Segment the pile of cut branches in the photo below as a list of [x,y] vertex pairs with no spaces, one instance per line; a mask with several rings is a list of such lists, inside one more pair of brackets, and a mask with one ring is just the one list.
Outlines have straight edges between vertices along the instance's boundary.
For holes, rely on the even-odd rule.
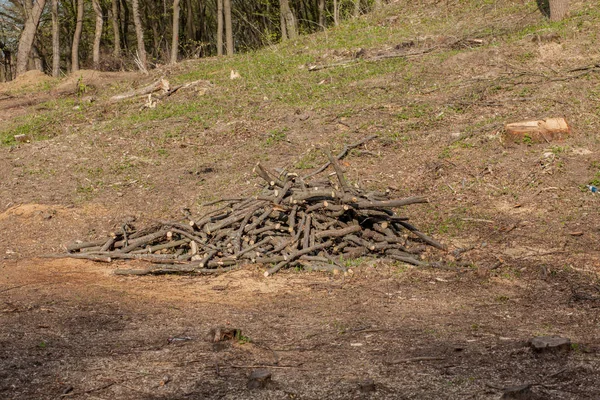
[[348,146],[336,158],[326,151],[329,162],[316,172],[321,172],[332,166],[333,172],[324,179],[312,178],[316,173],[303,177],[290,173],[272,174],[259,163],[254,170],[267,184],[259,195],[246,198],[226,199],[211,203],[224,205],[196,219],[187,211],[187,223],[163,221],[139,231],[127,226],[107,239],[89,242],[78,242],[68,246],[68,256],[106,262],[114,260],[142,260],[154,264],[144,269],[117,269],[116,274],[217,273],[231,270],[245,264],[261,264],[269,266],[264,275],[269,276],[284,268],[299,267],[309,270],[345,271],[344,261],[365,256],[392,259],[419,266],[427,265],[421,256],[428,245],[444,250],[443,245],[421,232],[408,222],[408,218],[397,215],[393,210],[413,204],[428,202],[422,197],[391,199],[388,192],[365,192],[349,184],[338,162],[352,146]]

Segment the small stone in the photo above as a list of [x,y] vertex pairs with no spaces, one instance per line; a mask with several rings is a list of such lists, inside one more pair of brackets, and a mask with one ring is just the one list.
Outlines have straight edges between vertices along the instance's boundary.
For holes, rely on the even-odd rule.
[[269,370],[265,369],[257,369],[252,372],[249,377],[247,384],[247,389],[263,389],[267,387],[271,381],[272,374]]
[[369,378],[360,382],[359,383],[359,391],[365,393],[371,393],[376,391],[376,388],[374,380]]
[[522,385],[504,388],[503,394],[501,398],[503,400],[528,400],[533,399],[533,394],[531,390],[532,384],[525,384]]
[[30,139],[29,135],[23,134],[17,134],[19,135],[14,135],[14,140],[17,142],[22,143],[26,143],[30,141]]
[[560,351],[568,352],[571,348],[571,343],[570,339],[566,338],[550,336],[542,336],[533,338],[528,342],[533,351],[538,353],[547,352],[562,352]]

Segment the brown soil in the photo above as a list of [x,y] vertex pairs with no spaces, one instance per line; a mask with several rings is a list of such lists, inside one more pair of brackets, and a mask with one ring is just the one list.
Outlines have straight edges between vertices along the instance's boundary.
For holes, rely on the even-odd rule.
[[8,82],[0,83],[0,91],[9,90],[15,90],[31,88],[42,85],[42,84],[55,81],[55,79],[38,70],[30,70],[18,76],[15,80]]
[[[576,277],[566,273],[543,279],[533,275],[519,278],[481,277],[475,274],[395,268],[375,263],[362,266],[352,276],[331,278],[320,274],[283,274],[267,280],[254,267],[212,278],[171,277],[119,278],[111,275],[112,267],[77,261],[31,259],[5,262],[0,280],[1,360],[0,393],[7,399],[51,399],[67,393],[70,398],[170,399],[183,398],[310,398],[357,398],[420,399],[428,397],[498,399],[501,387],[532,383],[538,399],[594,399],[600,396],[596,382],[600,365],[596,356],[598,315],[595,302],[574,299],[570,289]],[[525,342],[531,337],[559,333],[579,344],[570,354],[534,355]],[[213,344],[205,340],[211,328],[219,326],[237,327],[251,341]],[[274,386],[265,391],[245,389],[248,373],[260,367],[272,370]],[[364,382],[372,379],[376,392],[363,393]]]
[[59,93],[76,93],[78,90],[78,85],[83,85],[81,90],[88,90],[95,91],[99,89],[105,89],[105,86],[116,86],[123,82],[129,82],[138,80],[143,78],[140,74],[133,72],[109,72],[90,70],[79,70],[79,71],[72,73],[61,81],[55,88],[55,91]]

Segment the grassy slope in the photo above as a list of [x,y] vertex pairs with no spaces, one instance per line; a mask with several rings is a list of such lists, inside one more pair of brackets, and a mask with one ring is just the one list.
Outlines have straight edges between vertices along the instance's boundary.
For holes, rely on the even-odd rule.
[[[156,109],[139,111],[140,100],[113,106],[104,100],[128,88],[121,84],[96,89],[100,101],[73,109],[78,101],[72,96],[55,99],[38,106],[40,112],[19,117],[0,129],[1,142],[12,145],[14,134],[29,133],[38,138],[54,138],[46,144],[31,144],[41,157],[22,147],[6,157],[15,179],[27,177],[3,195],[2,202],[28,202],[95,203],[119,213],[144,213],[151,216],[178,215],[178,207],[254,190],[251,167],[259,159],[271,167],[311,168],[324,162],[319,146],[339,147],[375,132],[382,138],[370,146],[371,154],[353,154],[346,166],[351,179],[369,187],[393,187],[401,196],[411,193],[429,195],[434,204],[414,212],[421,226],[458,244],[490,241],[500,248],[524,245],[540,250],[571,246],[574,252],[582,252],[593,243],[598,233],[589,220],[597,217],[595,198],[582,191],[583,185],[598,179],[600,172],[593,155],[598,153],[598,75],[593,72],[579,77],[569,70],[589,64],[599,56],[595,46],[600,17],[596,6],[575,1],[572,17],[562,23],[550,23],[539,14],[534,1],[457,1],[406,6],[392,4],[379,14],[364,16],[329,31],[255,52],[229,58],[189,61],[154,72],[165,75],[173,83],[208,78],[215,86],[206,93],[180,93],[159,104]],[[565,115],[574,127],[575,136],[565,143],[502,145],[498,134],[505,122]],[[376,61],[364,60],[345,66],[309,72],[306,65],[335,63],[352,57],[362,47],[369,57],[391,51],[398,44],[414,41],[412,51],[433,50],[420,55]],[[460,46],[458,38],[483,38],[484,46]],[[593,232],[573,244],[568,232],[577,230]],[[240,71],[241,79],[229,80],[230,70]],[[555,33],[558,39],[536,42]],[[512,237],[507,238],[501,233],[510,229]]]

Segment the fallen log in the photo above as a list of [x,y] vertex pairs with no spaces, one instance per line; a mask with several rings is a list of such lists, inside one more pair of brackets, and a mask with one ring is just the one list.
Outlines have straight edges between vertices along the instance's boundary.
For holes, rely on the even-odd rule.
[[112,102],[116,102],[135,97],[147,95],[153,93],[157,91],[163,91],[164,93],[168,93],[170,87],[169,83],[166,79],[162,78],[144,87],[121,94],[113,96],[109,99]]

